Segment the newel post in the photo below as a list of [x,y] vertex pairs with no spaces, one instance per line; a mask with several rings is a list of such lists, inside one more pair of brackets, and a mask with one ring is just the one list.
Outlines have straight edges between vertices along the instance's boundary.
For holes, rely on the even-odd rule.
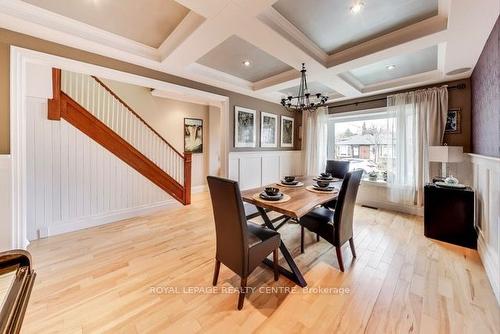
[[48,100],[48,120],[60,120],[61,116],[61,70],[56,68],[52,68],[52,82],[53,98]]
[[192,159],[192,153],[190,152],[184,152],[184,204],[187,205],[191,203],[191,179]]

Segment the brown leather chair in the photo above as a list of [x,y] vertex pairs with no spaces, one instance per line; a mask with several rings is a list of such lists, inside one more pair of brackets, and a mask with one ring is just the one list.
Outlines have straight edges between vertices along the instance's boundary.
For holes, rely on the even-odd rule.
[[208,175],[207,179],[213,208],[216,232],[216,244],[215,267],[213,279],[213,286],[217,284],[218,276],[221,262],[242,278],[238,304],[239,311],[243,306],[248,276],[269,254],[273,252],[274,270],[274,279],[278,280],[279,276],[278,261],[278,248],[280,244],[280,233],[251,223],[247,224],[244,208],[238,183],[234,181]]
[[324,207],[318,207],[300,219],[299,223],[301,226],[301,252],[304,253],[304,228],[308,229],[335,246],[340,270],[344,271],[341,248],[345,242],[349,241],[350,246],[353,256],[356,257],[353,239],[353,214],[358,190],[363,170],[354,170],[356,171],[347,172],[345,176],[339,193],[336,207],[334,211]]
[[[325,167],[325,172],[328,173],[332,174],[332,176],[336,178],[343,179],[346,173],[349,171],[350,161],[336,160],[327,160],[326,169]],[[335,209],[336,204],[338,200],[334,200],[324,204],[324,206],[328,208]]]
[[338,160],[327,160],[326,169],[325,167],[325,172],[328,173],[332,174],[333,177],[343,179],[347,172],[349,171],[350,161]]

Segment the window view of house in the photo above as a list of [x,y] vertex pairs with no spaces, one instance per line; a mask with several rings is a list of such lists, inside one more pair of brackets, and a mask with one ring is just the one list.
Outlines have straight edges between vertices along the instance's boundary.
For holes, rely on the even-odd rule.
[[388,167],[391,163],[394,141],[394,128],[390,118],[389,119],[385,111],[375,113],[368,113],[354,116],[332,117],[329,124],[329,134],[328,151],[330,159],[350,161],[350,170],[363,169],[364,173],[364,178],[373,181],[387,181],[387,175]]

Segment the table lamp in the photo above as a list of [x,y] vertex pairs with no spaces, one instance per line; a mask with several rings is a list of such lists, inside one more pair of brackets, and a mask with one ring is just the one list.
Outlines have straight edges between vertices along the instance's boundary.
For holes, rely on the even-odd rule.
[[442,166],[442,177],[445,178],[447,177],[447,163],[452,163],[461,162],[463,159],[463,147],[459,146],[429,146],[429,161],[436,162],[441,162]]

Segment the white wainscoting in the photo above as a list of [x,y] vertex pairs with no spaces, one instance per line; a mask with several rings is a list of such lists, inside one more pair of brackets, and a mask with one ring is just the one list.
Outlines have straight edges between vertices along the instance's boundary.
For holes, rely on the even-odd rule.
[[469,154],[473,169],[473,187],[475,191],[476,201],[476,225],[479,231],[478,242],[478,251],[498,302],[500,305],[500,227],[500,158],[496,158],[473,154]]
[[47,99],[28,97],[27,102],[28,115],[27,120],[27,225],[28,239],[33,240],[42,237],[68,232],[132,217],[159,209],[178,205],[170,196],[115,156],[65,121],[47,121]]
[[302,175],[302,151],[260,151],[258,152],[231,152],[229,155],[229,178],[238,181],[241,189],[249,189],[269,184],[278,181],[285,175]]

